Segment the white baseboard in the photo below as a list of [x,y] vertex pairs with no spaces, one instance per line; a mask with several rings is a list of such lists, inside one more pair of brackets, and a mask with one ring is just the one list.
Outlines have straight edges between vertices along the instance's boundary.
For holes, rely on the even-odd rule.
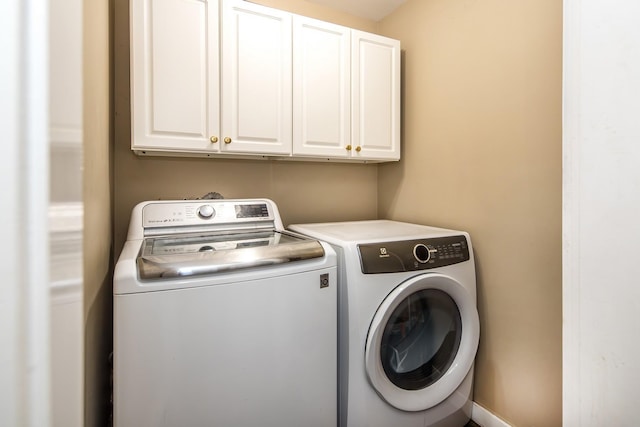
[[482,427],[511,427],[511,425],[501,419],[483,407],[479,405],[475,402],[473,402],[472,413],[472,420],[477,424]]

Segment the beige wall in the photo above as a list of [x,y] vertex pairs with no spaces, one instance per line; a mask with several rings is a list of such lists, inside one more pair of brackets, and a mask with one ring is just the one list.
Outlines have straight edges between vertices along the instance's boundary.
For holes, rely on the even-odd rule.
[[[285,223],[339,220],[372,219],[377,215],[377,169],[376,165],[295,162],[284,161],[278,162],[255,160],[240,160],[184,158],[138,157],[130,151],[130,127],[128,5],[128,0],[115,0],[115,106],[116,110],[114,168],[115,239],[114,252],[118,254],[125,240],[131,210],[136,203],[147,200],[194,198],[215,190],[227,198],[267,197],[274,200],[280,209]],[[376,27],[373,22],[356,18],[330,9],[299,0],[262,0],[256,2],[301,14],[365,30],[372,30]]]
[[112,287],[111,282],[112,217],[111,212],[111,131],[112,115],[110,73],[111,61],[110,54],[111,44],[110,39],[109,0],[90,0],[83,2],[83,137],[84,170],[83,183],[84,217],[84,267],[85,369],[85,427],[105,426],[108,419],[109,409],[109,362],[108,357],[112,347],[111,318]]
[[398,164],[379,166],[379,217],[469,230],[473,240],[478,271],[478,300],[481,323],[481,338],[476,367],[475,401],[516,426],[560,426],[562,381],[561,314],[561,84],[562,2],[557,0],[489,1],[411,0],[381,23],[380,32],[403,41],[403,160]]
[[377,33],[378,24],[376,22],[363,18],[356,17],[331,8],[304,0],[250,0],[251,2],[291,12],[297,14],[338,24],[368,32]]

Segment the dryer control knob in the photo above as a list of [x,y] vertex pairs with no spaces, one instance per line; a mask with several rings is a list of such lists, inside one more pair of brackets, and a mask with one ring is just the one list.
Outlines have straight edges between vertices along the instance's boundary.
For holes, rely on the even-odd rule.
[[422,244],[416,244],[418,245],[414,246],[413,253],[416,260],[421,263],[426,263],[430,260],[431,256],[429,249],[426,245]]
[[214,208],[210,205],[203,205],[199,207],[197,212],[200,217],[204,219],[208,219],[212,218],[215,214],[215,212]]

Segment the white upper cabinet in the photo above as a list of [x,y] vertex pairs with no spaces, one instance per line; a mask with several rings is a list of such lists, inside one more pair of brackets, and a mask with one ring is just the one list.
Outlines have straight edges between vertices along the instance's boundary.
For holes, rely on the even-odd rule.
[[350,78],[351,47],[350,40],[350,29],[340,26],[295,15],[293,22],[293,155],[314,156],[333,158],[344,158],[349,156],[350,132]]
[[213,143],[219,136],[219,115],[218,0],[132,0],[131,5],[131,62],[132,122],[132,149],[136,151],[155,150],[179,152],[184,151],[217,151],[219,144]]
[[131,59],[132,149],[138,154],[214,156],[257,156],[277,158],[358,161],[394,161],[400,159],[400,43],[395,40],[300,16],[241,0],[131,0]]
[[221,150],[226,152],[241,153],[290,155],[291,151],[292,130],[292,112],[291,108],[292,88],[292,67],[291,14],[281,11],[238,0],[223,0],[222,33],[222,139]]
[[399,160],[400,156],[400,41],[364,32],[352,30],[352,135],[353,157],[380,160]]

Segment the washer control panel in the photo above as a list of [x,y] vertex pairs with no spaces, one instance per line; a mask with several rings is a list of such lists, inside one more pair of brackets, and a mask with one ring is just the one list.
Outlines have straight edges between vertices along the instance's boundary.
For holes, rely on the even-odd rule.
[[464,235],[443,237],[402,241],[384,242],[358,245],[362,272],[366,274],[392,273],[397,272],[416,271],[447,266],[470,260],[470,253],[467,240]]
[[274,214],[268,203],[260,200],[251,201],[199,200],[201,201],[169,202],[155,202],[147,204],[142,210],[143,227],[147,228],[197,226],[202,225],[239,224],[249,222],[274,222]]

